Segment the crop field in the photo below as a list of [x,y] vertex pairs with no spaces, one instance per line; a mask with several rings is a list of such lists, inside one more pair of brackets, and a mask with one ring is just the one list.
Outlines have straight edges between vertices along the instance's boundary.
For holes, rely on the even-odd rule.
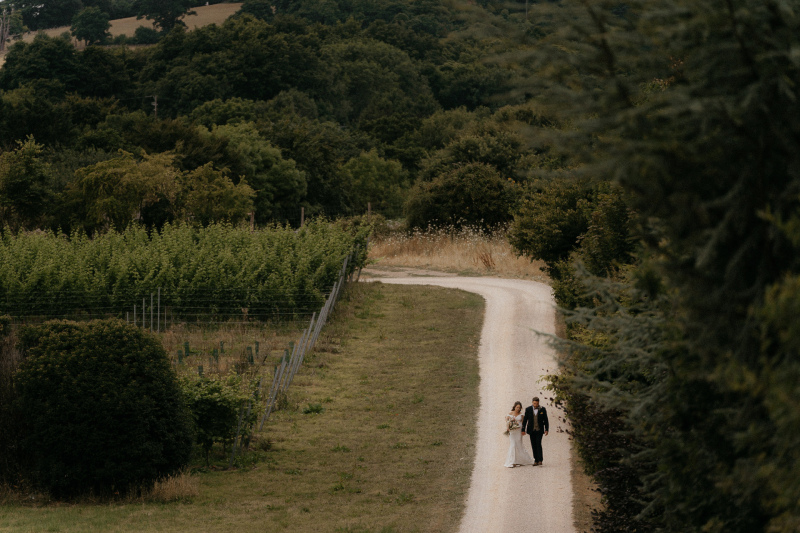
[[[238,11],[242,3],[223,3],[193,8],[196,14],[187,16],[182,19],[189,30],[212,24],[221,24],[229,17]],[[120,19],[112,20],[109,32],[112,38],[121,35],[132,37],[139,26],[153,27],[152,21],[131,17]],[[41,31],[51,37],[59,36],[64,33],[69,33],[70,27],[65,26]],[[31,42],[38,32],[28,32],[21,37],[24,42]],[[78,49],[83,48],[83,43],[73,39],[74,43]],[[0,67],[2,66],[5,51],[1,51],[0,56]]]
[[[290,320],[309,315],[323,304],[324,296],[336,279],[344,259],[357,244],[354,237],[333,225],[322,222],[310,222],[300,231],[278,227],[254,230],[226,225],[213,225],[201,231],[187,226],[165,226],[161,233],[149,236],[144,229],[130,228],[123,232],[109,232],[93,239],[78,233],[67,239],[48,233],[6,235],[0,241],[0,254],[7,259],[0,265],[0,313],[18,317],[59,318],[118,317],[155,325],[184,321],[219,322],[277,319]],[[361,266],[360,257],[352,266]]]
[[[238,11],[242,4],[240,3],[224,3],[206,6],[199,6],[192,9],[197,13],[194,15],[188,15],[182,19],[189,30],[193,29],[211,24],[221,24],[229,17]],[[112,20],[110,31],[112,37],[119,35],[133,36],[136,29],[140,26],[152,26],[151,21],[134,17]],[[70,29],[65,27],[58,29],[48,31],[55,31],[57,35]]]

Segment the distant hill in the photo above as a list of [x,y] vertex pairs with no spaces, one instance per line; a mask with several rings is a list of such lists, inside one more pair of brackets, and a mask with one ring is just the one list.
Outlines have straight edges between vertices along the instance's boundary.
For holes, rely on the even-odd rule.
[[[220,24],[240,9],[242,3],[223,3],[211,5],[205,5],[192,8],[197,14],[184,17],[183,21],[189,29],[201,27],[211,24]],[[112,38],[119,35],[133,36],[136,29],[141,26],[148,27],[153,27],[152,22],[146,19],[137,19],[135,16],[111,21],[110,33]],[[70,31],[70,25],[41,31],[49,36],[54,37]],[[21,39],[26,42],[31,42],[39,32],[28,32]],[[2,66],[5,50],[0,55],[0,66]],[[75,41],[77,47],[79,42]]]

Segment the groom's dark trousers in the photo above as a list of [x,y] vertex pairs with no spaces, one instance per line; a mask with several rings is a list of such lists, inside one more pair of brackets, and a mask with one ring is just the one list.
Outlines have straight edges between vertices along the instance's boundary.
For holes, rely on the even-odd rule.
[[543,440],[544,430],[539,431],[535,431],[529,434],[531,442],[534,460],[536,462],[543,462],[542,438]]

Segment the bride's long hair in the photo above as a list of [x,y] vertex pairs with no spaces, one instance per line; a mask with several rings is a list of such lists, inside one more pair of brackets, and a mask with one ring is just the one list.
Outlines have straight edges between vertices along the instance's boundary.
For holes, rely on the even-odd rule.
[[520,407],[520,413],[522,410],[522,405],[520,401],[516,401],[513,405],[511,411],[512,412],[514,412],[516,410],[516,406],[519,405]]

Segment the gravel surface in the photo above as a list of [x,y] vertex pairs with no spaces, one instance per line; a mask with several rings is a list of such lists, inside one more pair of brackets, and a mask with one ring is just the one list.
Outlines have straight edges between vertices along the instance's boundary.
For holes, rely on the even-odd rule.
[[[380,283],[434,285],[460,289],[481,295],[486,300],[486,312],[479,353],[480,373],[480,406],[478,415],[476,457],[465,512],[461,522],[460,533],[545,532],[549,533],[576,532],[573,522],[570,449],[563,412],[552,404],[551,394],[543,389],[542,376],[558,370],[554,352],[547,344],[547,340],[536,332],[555,334],[555,311],[551,288],[539,282],[482,277],[389,277],[391,273],[381,272]],[[538,396],[548,411],[551,432],[543,439],[544,465],[536,467],[530,466],[511,468],[502,467],[508,448],[508,437],[504,435],[504,416],[517,399],[528,407],[533,396]],[[526,448],[530,453],[530,440],[525,436]]]

